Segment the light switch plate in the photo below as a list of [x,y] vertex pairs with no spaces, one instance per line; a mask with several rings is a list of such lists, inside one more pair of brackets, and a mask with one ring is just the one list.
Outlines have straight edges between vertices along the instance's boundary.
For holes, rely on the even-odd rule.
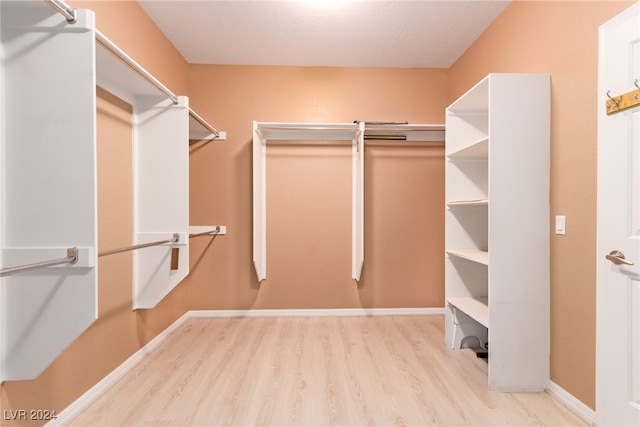
[[556,218],[555,227],[555,233],[559,235],[565,235],[566,233],[566,217],[563,215],[558,215],[554,218]]

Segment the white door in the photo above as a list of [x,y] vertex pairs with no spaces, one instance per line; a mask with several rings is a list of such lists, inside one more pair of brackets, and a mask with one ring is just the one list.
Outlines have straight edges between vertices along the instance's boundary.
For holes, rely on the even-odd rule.
[[[596,421],[598,426],[640,426],[640,105],[607,115],[607,91],[621,106],[634,98],[635,84],[640,86],[640,3],[637,3],[600,27],[599,42],[598,111],[598,173],[597,228],[597,327],[596,362]],[[620,96],[627,94],[622,103]]]

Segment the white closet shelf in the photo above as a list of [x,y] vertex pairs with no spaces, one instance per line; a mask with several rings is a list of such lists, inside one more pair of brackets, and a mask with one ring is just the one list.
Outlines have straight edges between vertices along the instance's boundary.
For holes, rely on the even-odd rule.
[[131,104],[135,104],[135,99],[141,97],[154,97],[171,98],[173,102],[177,103],[177,96],[123,51],[109,39],[96,29],[96,40],[97,44],[96,55],[96,84]]
[[487,207],[489,203],[488,199],[480,199],[476,200],[461,200],[448,202],[447,205],[450,207]]
[[415,124],[373,124],[365,123],[365,136],[390,135],[401,135],[406,137],[406,141],[432,141],[437,142],[444,141],[445,137],[445,125]]
[[446,252],[450,255],[461,258],[481,264],[489,266],[489,254],[487,251],[473,250],[447,250]]
[[261,137],[263,144],[268,140],[272,139],[281,140],[355,140],[360,126],[356,123],[298,123],[276,122],[256,122],[256,130]]
[[[137,99],[146,98],[170,99],[174,104],[179,104],[179,97],[175,94],[104,35],[96,29],[96,42],[99,49],[96,49],[96,81],[97,85],[119,97],[132,105],[136,105]],[[226,133],[217,130],[196,113],[193,109],[189,108],[189,140],[226,140]]]
[[489,328],[489,316],[488,297],[451,297],[446,301],[451,305],[463,312],[483,326]]
[[489,79],[485,78],[469,90],[456,101],[447,108],[448,111],[457,115],[483,115],[488,113],[488,107]]
[[489,140],[488,136],[482,138],[463,148],[448,155],[449,158],[455,160],[455,159],[470,158],[487,158],[489,149]]

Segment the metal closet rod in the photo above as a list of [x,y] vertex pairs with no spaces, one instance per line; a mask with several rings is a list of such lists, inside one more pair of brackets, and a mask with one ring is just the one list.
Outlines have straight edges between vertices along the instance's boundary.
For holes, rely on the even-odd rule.
[[98,253],[98,257],[120,253],[150,247],[168,243],[176,243],[179,241],[180,237],[179,233],[173,233],[173,238],[166,240],[153,242],[125,247],[109,250],[103,251]]
[[194,111],[190,108],[189,110],[189,114],[204,127],[213,134],[214,134],[216,138],[220,136],[219,131],[211,126]]
[[59,13],[63,15],[67,20],[67,22],[72,24],[76,22],[76,10],[67,5],[64,1],[60,0],[44,0]]
[[35,263],[14,267],[7,268],[0,270],[0,277],[30,270],[63,264],[75,264],[78,260],[78,249],[74,247],[67,249],[67,257],[53,260]]

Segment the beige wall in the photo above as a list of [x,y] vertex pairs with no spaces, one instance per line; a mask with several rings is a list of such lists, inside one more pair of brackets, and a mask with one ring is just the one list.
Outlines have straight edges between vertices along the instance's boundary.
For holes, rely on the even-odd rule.
[[[228,132],[228,141],[190,143],[191,225],[223,224],[228,226],[228,236],[191,240],[191,275],[154,309],[131,312],[131,259],[127,254],[100,259],[99,320],[36,380],[9,382],[2,385],[2,409],[62,409],[189,309],[312,308],[343,307],[437,307],[443,305],[443,148],[395,148],[370,144],[366,153],[365,269],[358,286],[350,280],[350,180],[348,156],[343,147],[269,147],[269,279],[260,286],[255,278],[251,253],[251,126],[253,120],[302,122],[403,121],[414,123],[443,123],[445,106],[490,72],[548,72],[552,74],[552,154],[551,215],[567,215],[567,236],[552,236],[552,380],[594,408],[595,274],[595,191],[597,27],[632,2],[601,1],[535,2],[519,1],[509,7],[450,70],[188,65],[134,1],[78,1],[71,4],[96,10],[98,28],[177,94],[190,96],[190,104],[213,125]],[[131,237],[130,107],[100,90],[98,102],[99,243],[101,249],[127,244]],[[521,102],[514,93],[514,108]]]
[[[449,101],[454,100],[485,75],[492,72],[540,72],[551,73],[552,92],[551,107],[551,221],[558,215],[567,215],[567,235],[551,235],[551,379],[590,407],[595,409],[595,304],[596,164],[596,123],[598,27],[634,2],[632,1],[516,1],[505,10],[491,26],[450,69]],[[516,92],[513,100],[515,108],[527,99],[519,99]]]
[[370,147],[366,149],[365,266],[361,283],[351,281],[351,171],[349,147],[283,147],[275,144],[268,147],[267,174],[267,235],[268,251],[267,280],[258,285],[252,262],[252,120],[291,122],[408,121],[412,123],[443,123],[446,94],[446,70],[417,69],[324,68],[191,65],[189,81],[191,105],[220,129],[227,131],[228,141],[192,144],[191,165],[191,217],[193,225],[223,224],[228,226],[228,236],[218,238],[192,273],[191,299],[197,309],[227,308],[439,307],[443,305],[443,285],[444,163],[442,147],[425,146],[412,148]]

